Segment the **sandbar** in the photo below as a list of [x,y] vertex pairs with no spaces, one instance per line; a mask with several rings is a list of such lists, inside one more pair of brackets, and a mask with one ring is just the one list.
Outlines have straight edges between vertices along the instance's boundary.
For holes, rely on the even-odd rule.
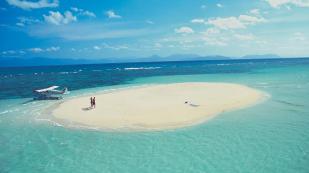
[[[244,85],[229,83],[190,82],[186,83],[162,84],[138,87],[126,89],[121,89],[111,92],[103,93],[87,96],[83,96],[65,100],[51,111],[52,116],[56,121],[79,125],[92,128],[115,130],[128,130],[135,131],[171,129],[183,127],[201,123],[223,112],[242,108],[256,104],[264,98],[265,94],[258,90],[248,87]],[[90,96],[96,96],[96,108],[90,110]]]

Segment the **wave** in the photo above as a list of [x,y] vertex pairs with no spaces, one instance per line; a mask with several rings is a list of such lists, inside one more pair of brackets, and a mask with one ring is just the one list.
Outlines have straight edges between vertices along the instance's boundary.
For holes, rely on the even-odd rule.
[[19,111],[21,109],[16,108],[14,109],[5,110],[1,112],[0,111],[0,115],[1,115],[5,114]]
[[10,74],[11,75],[5,75],[2,77],[6,78],[10,78],[14,76]]
[[71,72],[59,72],[59,74],[76,74],[80,72],[81,71],[75,71]]
[[124,68],[124,70],[150,70],[155,69],[159,69],[162,67],[127,67],[129,68]]
[[38,121],[42,121],[50,123],[55,126],[62,127],[63,125],[54,121],[53,121],[49,119],[37,118],[34,120]]
[[36,72],[34,73],[32,74],[34,75],[44,75],[44,72]]
[[230,66],[232,64],[215,64],[218,66]]
[[3,114],[9,113],[9,111],[7,110],[0,112],[0,115]]

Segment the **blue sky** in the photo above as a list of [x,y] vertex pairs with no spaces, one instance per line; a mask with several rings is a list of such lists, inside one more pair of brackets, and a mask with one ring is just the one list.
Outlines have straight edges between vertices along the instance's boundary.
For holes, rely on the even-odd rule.
[[69,0],[39,0],[35,1],[25,0],[1,0],[0,5],[0,34],[1,38],[0,51],[0,57],[25,57],[82,58],[96,59],[101,58],[144,57],[154,55],[167,56],[173,54],[221,55],[230,56],[241,56],[249,54],[276,54],[286,57],[309,56],[309,0],[193,0],[89,0],[85,1]]

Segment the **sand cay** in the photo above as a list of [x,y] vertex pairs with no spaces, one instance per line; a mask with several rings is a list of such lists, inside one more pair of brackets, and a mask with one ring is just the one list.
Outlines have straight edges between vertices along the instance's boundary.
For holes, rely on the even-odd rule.
[[257,90],[239,84],[219,83],[178,83],[174,84],[170,84],[156,85],[118,90],[108,93],[95,94],[96,100],[96,109],[87,109],[90,105],[90,97],[83,97],[75,98],[65,101],[55,108],[52,113],[56,121],[76,124],[88,127],[94,128],[118,130],[156,130],[177,128],[197,124],[203,122],[216,115],[222,112],[246,107],[255,104],[264,98],[265,94]]

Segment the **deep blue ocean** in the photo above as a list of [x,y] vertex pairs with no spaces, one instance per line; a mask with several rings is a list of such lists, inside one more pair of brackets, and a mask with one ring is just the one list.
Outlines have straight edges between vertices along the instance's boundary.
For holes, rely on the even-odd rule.
[[[72,172],[79,173],[110,172],[115,173],[124,172],[133,173],[172,172],[208,172],[229,172],[309,173],[309,58],[292,58],[285,59],[198,61],[141,63],[105,64],[60,66],[21,67],[0,68],[0,173],[41,173]],[[142,85],[178,82],[226,82],[243,84],[270,94],[270,99],[254,106],[221,114],[207,122],[194,126],[171,130],[151,132],[113,132],[77,129],[68,129],[50,120],[43,110],[52,105],[55,101],[32,101],[33,90],[54,85],[68,87],[71,92],[65,99],[106,90]]]
[[35,89],[47,87],[53,85],[66,86],[71,90],[75,90],[89,88],[127,84],[136,79],[144,77],[158,76],[179,75],[212,74],[251,74],[263,69],[284,67],[302,65],[309,65],[309,59],[266,59],[264,60],[231,60],[209,61],[194,61],[172,62],[138,63],[103,64],[83,65],[46,66],[36,67],[18,67],[0,68],[0,99],[21,98],[31,97],[33,93],[31,92]]

